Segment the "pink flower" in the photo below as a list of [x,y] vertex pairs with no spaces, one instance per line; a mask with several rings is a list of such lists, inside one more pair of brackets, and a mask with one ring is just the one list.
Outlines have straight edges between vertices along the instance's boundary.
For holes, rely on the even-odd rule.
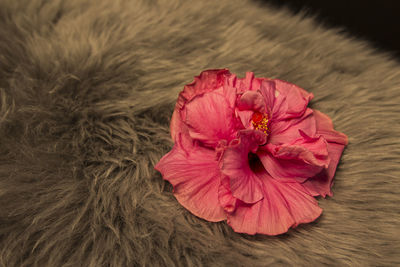
[[187,85],[179,95],[171,121],[171,135],[175,143],[173,149],[163,157],[155,167],[174,187],[174,195],[183,206],[195,215],[206,220],[214,222],[225,220],[235,231],[239,233],[276,235],[284,233],[291,227],[310,222],[319,217],[322,211],[314,196],[332,196],[331,188],[335,171],[344,147],[347,143],[347,136],[334,130],[331,120],[327,115],[307,107],[313,95],[293,84],[275,79],[255,78],[252,72],[248,72],[242,80],[225,69],[204,71],[191,83]]

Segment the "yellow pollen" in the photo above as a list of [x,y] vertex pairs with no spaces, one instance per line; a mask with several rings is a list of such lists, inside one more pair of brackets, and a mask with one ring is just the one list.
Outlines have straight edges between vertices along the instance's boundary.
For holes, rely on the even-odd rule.
[[262,114],[257,112],[255,112],[252,117],[252,124],[254,128],[254,129],[262,131],[266,134],[268,135],[268,130],[269,132],[268,125],[268,117],[266,114]]

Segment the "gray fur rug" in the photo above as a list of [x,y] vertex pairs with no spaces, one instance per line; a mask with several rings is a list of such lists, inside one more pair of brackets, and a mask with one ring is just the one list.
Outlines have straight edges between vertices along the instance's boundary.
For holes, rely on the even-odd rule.
[[[318,266],[325,265],[348,266],[393,266],[400,263],[400,64],[385,54],[375,51],[365,42],[346,37],[337,30],[323,28],[312,19],[260,5],[256,2],[235,0],[207,1],[150,0],[146,1],[110,0],[88,1],[0,0],[0,266]],[[299,226],[285,234],[273,237],[260,235],[250,236],[233,232],[226,222],[212,223],[197,218],[179,205],[172,193],[172,188],[153,167],[173,145],[169,135],[169,122],[179,91],[203,70],[212,68],[228,68],[242,78],[246,71],[253,71],[257,77],[279,78],[296,84],[316,95],[311,106],[331,116],[336,129],[348,135],[349,141],[337,170],[332,197],[318,199],[324,214],[315,222]]]

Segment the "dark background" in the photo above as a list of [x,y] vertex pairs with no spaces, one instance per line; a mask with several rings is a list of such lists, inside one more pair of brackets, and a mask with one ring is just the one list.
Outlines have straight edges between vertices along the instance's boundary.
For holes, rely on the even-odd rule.
[[400,0],[382,0],[380,1],[360,0],[276,0],[259,0],[262,2],[271,4],[277,7],[286,6],[295,13],[305,10],[307,14],[316,15],[320,23],[328,26],[341,27],[352,36],[368,40],[377,48],[384,51],[392,52],[395,58],[400,61]]

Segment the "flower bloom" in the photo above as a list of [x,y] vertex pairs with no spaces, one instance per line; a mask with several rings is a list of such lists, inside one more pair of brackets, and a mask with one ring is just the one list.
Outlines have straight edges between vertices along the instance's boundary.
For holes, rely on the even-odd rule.
[[332,122],[328,116],[307,106],[313,95],[293,84],[278,79],[255,78],[253,72],[247,72],[245,78],[240,79],[225,69],[204,71],[185,87],[179,95],[171,121],[171,135],[174,141],[174,148],[160,160],[155,167],[174,187],[174,195],[181,205],[200,218],[214,222],[225,220],[238,233],[276,235],[284,233],[291,227],[310,222],[319,217],[322,211],[314,196],[332,196],[331,188],[335,171],[345,145],[347,144],[347,136],[334,130]]

